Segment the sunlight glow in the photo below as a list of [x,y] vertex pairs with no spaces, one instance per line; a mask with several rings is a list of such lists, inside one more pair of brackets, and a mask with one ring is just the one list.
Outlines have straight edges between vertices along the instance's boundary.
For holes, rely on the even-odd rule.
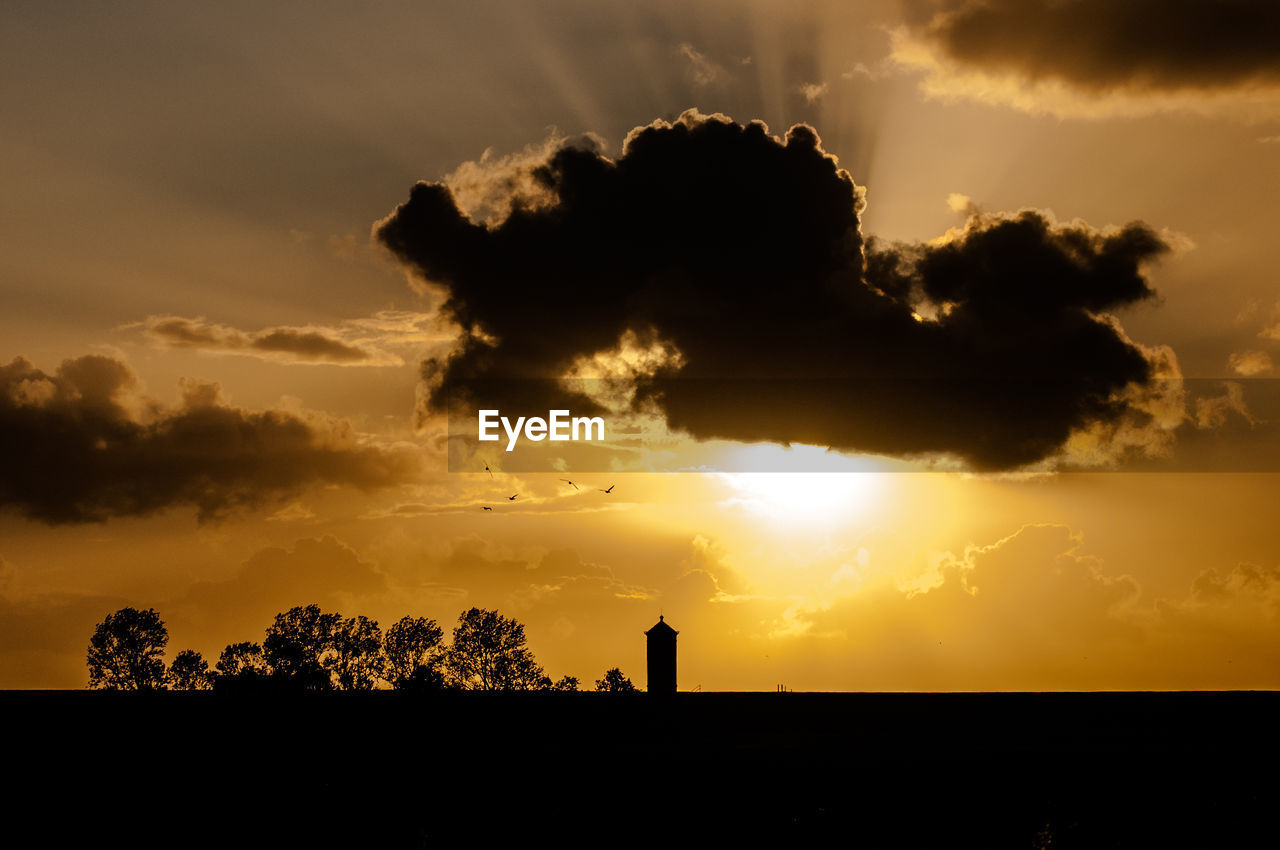
[[[732,473],[720,474],[736,494],[723,502],[725,506],[739,505],[752,513],[789,524],[826,524],[851,518],[869,506],[872,499],[881,489],[878,482],[883,476],[870,470],[876,468],[868,459],[837,454],[822,447],[801,445],[786,447],[774,445],[756,445],[739,450],[744,464],[753,469],[775,469],[779,471]],[[786,471],[797,468],[826,471]]]

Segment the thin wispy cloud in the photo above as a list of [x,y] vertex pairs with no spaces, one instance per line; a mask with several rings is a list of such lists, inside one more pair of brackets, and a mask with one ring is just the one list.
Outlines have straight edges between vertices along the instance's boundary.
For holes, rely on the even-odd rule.
[[370,317],[348,320],[333,326],[279,326],[249,331],[195,317],[164,315],[151,316],[142,322],[124,326],[124,329],[139,329],[147,343],[160,348],[188,349],[213,354],[247,356],[288,365],[325,365],[379,367],[403,365],[405,351],[422,349],[449,339],[451,335],[437,327],[436,314],[402,311],[384,311]]

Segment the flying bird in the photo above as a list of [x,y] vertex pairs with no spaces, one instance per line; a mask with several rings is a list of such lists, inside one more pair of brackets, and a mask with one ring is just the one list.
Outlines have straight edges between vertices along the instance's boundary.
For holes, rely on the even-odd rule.
[[519,494],[518,493],[508,497],[508,501],[512,501],[516,500],[516,499]]
[[579,486],[575,483],[570,480],[566,479],[559,479],[569,484],[575,488],[575,490],[580,490]]
[[600,491],[606,494],[610,494],[616,485],[611,484],[611,485],[608,489],[598,488]]
[[488,506],[482,506],[482,510],[487,511],[492,511],[493,509],[492,507]]

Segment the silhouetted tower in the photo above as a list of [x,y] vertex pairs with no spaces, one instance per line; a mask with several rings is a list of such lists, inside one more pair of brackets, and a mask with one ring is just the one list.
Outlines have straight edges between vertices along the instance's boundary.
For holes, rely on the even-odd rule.
[[676,640],[678,632],[665,623],[664,618],[660,615],[659,622],[645,633],[647,640],[647,692],[657,694],[675,694],[677,687],[676,660]]

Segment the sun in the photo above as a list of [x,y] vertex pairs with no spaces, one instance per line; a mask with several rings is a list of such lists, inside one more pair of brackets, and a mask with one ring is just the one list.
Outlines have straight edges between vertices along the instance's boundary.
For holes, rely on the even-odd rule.
[[719,474],[733,492],[722,504],[739,507],[758,517],[793,526],[800,524],[824,525],[847,520],[867,510],[881,488],[880,481],[884,476],[874,471],[864,459],[833,453],[822,447],[799,445],[788,447],[773,445],[759,445],[742,448],[735,459],[739,468],[747,468],[754,471]]

